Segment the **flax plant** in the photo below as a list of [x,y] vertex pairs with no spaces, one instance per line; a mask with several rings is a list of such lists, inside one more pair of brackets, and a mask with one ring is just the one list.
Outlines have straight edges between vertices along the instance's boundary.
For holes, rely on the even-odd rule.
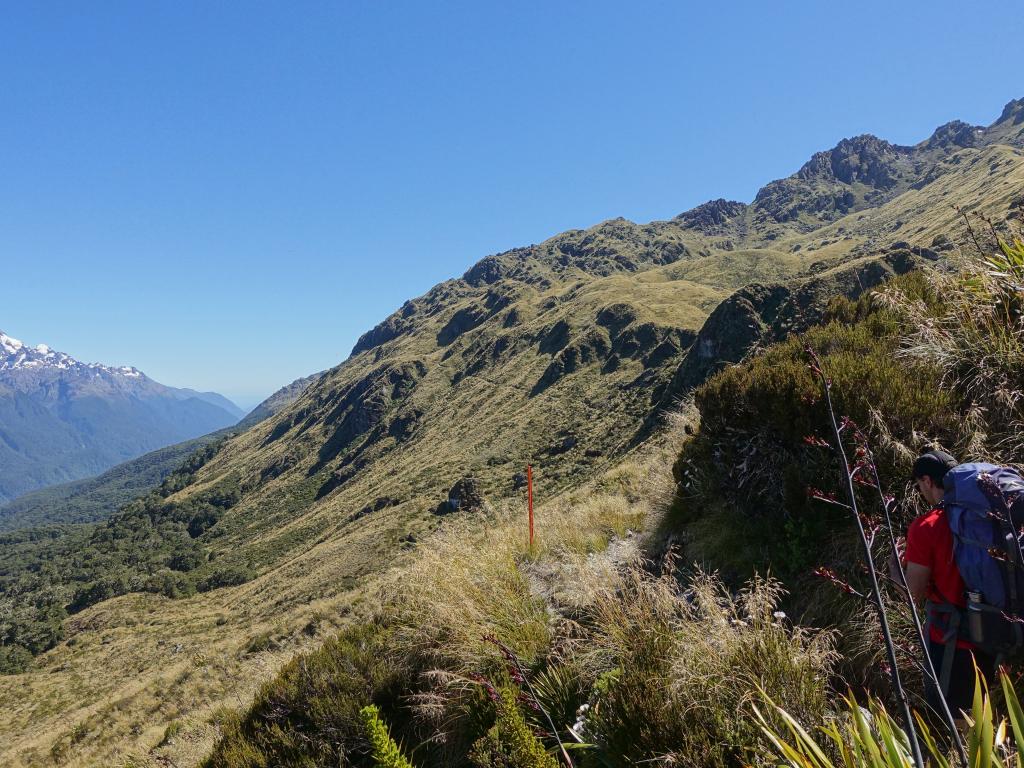
[[[755,705],[754,714],[765,738],[761,756],[774,764],[799,768],[909,768],[913,763],[909,738],[879,701],[872,699],[866,710],[850,695],[844,697],[844,711],[841,716],[817,728],[816,735],[762,692],[762,699],[774,718],[770,719]],[[978,675],[966,739],[968,764],[972,768],[1023,768],[1024,758],[1024,713],[1010,677],[1005,674],[1000,677],[1008,718],[997,719],[984,680]],[[931,764],[938,768],[950,768],[950,760],[931,733],[923,719],[917,716],[917,730],[926,747]],[[785,723],[780,729],[775,721]]]

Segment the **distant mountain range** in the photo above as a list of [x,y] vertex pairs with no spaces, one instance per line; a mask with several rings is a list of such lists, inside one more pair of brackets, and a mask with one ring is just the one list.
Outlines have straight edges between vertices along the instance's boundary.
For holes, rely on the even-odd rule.
[[84,363],[42,344],[30,347],[0,331],[0,503],[45,486],[95,475],[117,464],[156,449],[196,437],[235,424],[244,413],[221,394],[168,387],[153,380],[132,366],[113,367],[96,363]]
[[220,441],[252,427],[290,405],[322,374],[315,374],[297,380],[275,392],[234,425],[193,439],[163,447],[116,465],[97,476],[49,486],[20,496],[15,500],[0,504],[0,532],[42,525],[88,523],[105,519],[116,513],[124,504],[157,488],[166,477],[179,468],[190,455]]

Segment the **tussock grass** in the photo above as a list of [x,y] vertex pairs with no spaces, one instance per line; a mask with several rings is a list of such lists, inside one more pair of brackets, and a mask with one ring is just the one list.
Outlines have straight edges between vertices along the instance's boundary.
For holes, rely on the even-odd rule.
[[1017,239],[1007,242],[999,239],[993,231],[992,241],[985,250],[969,251],[953,273],[933,272],[926,276],[932,293],[942,298],[937,311],[897,290],[890,290],[881,299],[899,313],[912,330],[904,336],[900,357],[913,361],[925,361],[941,369],[941,386],[960,394],[975,426],[973,443],[967,447],[967,455],[973,458],[985,455],[1004,461],[1019,459],[1022,445],[1020,438],[1024,407],[1024,241]]
[[734,595],[715,576],[696,571],[685,585],[669,573],[657,577],[635,566],[624,570],[618,585],[601,596],[595,605],[590,638],[580,652],[586,666],[600,674],[584,729],[585,736],[597,744],[603,762],[623,766],[651,760],[670,765],[699,765],[729,765],[746,758],[757,733],[746,709],[759,687],[788,702],[788,707],[817,719],[829,711],[828,680],[835,658],[831,635],[794,628],[777,608],[782,586],[773,580],[756,579]]
[[499,515],[482,535],[474,535],[473,526],[468,520],[459,520],[439,533],[412,566],[385,590],[383,598],[395,627],[396,642],[411,656],[423,659],[460,674],[483,671],[494,653],[481,638],[489,633],[499,636],[523,658],[532,664],[550,643],[550,620],[543,601],[531,592],[529,579],[517,565],[525,550],[520,526],[512,524],[510,513]]

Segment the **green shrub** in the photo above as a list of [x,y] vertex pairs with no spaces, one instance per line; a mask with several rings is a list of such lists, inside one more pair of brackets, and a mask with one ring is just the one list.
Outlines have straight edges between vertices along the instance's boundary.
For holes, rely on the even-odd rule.
[[197,592],[194,583],[187,574],[164,569],[150,576],[144,584],[145,591],[162,595],[174,599],[191,596]]
[[[805,443],[807,435],[829,435],[830,423],[816,378],[807,366],[806,345],[816,350],[832,383],[832,394],[837,412],[854,420],[884,447],[877,457],[883,484],[894,489],[904,486],[914,453],[900,447],[926,436],[952,448],[967,440],[959,396],[941,387],[942,372],[933,362],[900,358],[902,322],[898,314],[866,298],[856,302],[835,302],[831,311],[853,324],[834,321],[771,347],[762,354],[719,373],[695,392],[695,403],[702,419],[698,435],[684,446],[673,469],[679,487],[667,524],[676,527],[691,524],[716,507],[729,510],[718,529],[739,526],[760,544],[756,562],[743,562],[747,552],[731,561],[727,557],[714,565],[748,572],[769,568],[782,577],[805,573],[819,563],[821,553],[837,533],[850,530],[842,515],[807,497],[807,487],[834,490],[840,477],[831,452]],[[919,296],[925,293],[919,278],[904,279],[898,283]]]
[[27,649],[19,644],[0,646],[0,675],[18,674],[27,670],[32,662],[32,653]]
[[377,706],[369,705],[360,710],[372,751],[372,758],[378,768],[413,768],[411,763],[404,757],[401,750],[392,738],[388,728],[381,718]]
[[472,763],[479,768],[557,768],[558,762],[546,752],[543,745],[529,728],[517,703],[516,693],[507,688],[500,692],[496,706],[495,724],[475,743],[469,756]]
[[259,766],[329,766],[366,765],[369,746],[360,711],[369,700],[390,714],[397,709],[398,696],[412,689],[411,674],[404,661],[390,652],[388,631],[378,624],[368,623],[346,628],[313,653],[296,658],[284,666],[276,677],[261,688],[248,712],[240,719],[227,718],[221,728],[223,735],[205,764],[209,768],[255,768]]

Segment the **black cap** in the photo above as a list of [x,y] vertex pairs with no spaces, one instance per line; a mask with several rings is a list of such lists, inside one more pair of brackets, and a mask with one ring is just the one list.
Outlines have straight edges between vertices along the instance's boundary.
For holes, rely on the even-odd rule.
[[911,481],[921,477],[930,477],[937,483],[941,481],[944,475],[958,464],[957,460],[950,454],[940,450],[930,450],[918,457],[914,463],[911,475]]

